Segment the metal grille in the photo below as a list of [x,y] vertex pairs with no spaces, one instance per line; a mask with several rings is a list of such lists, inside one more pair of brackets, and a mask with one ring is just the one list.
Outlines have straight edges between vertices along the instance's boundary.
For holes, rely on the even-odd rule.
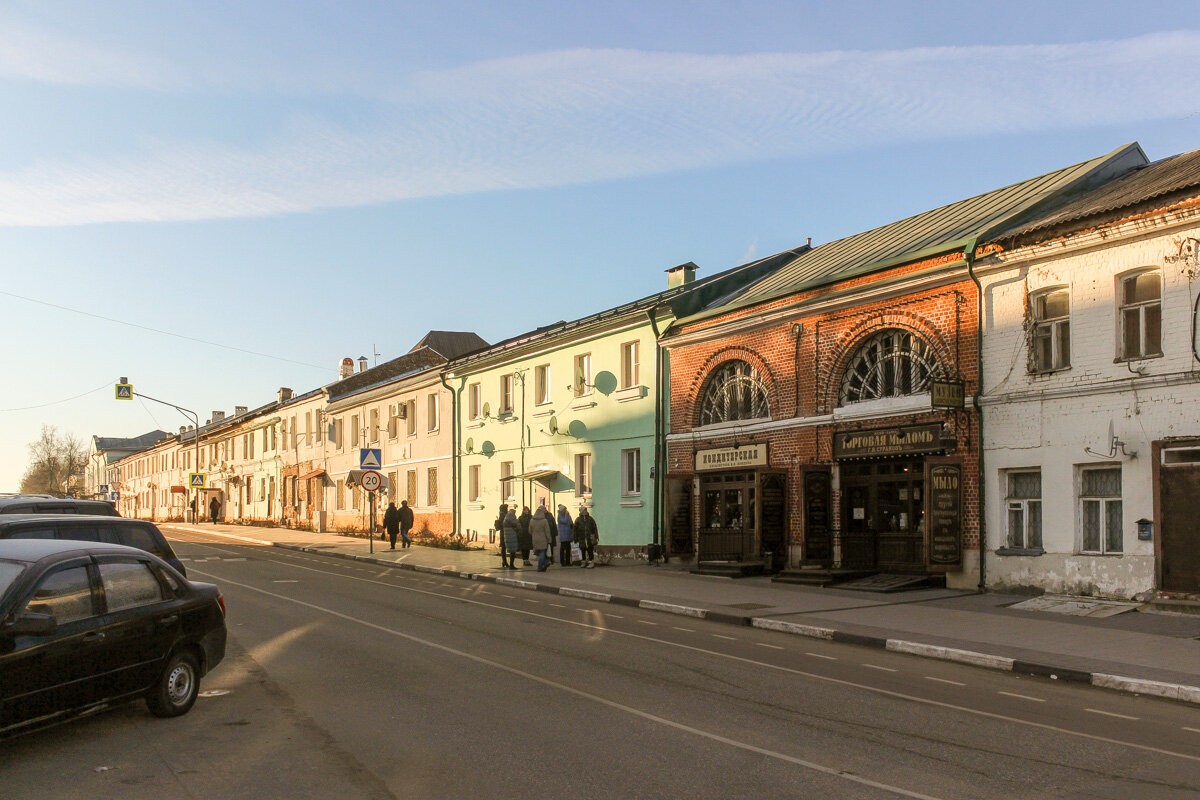
[[839,405],[881,398],[904,396],[928,391],[931,379],[941,376],[942,371],[929,345],[918,336],[898,329],[888,329],[875,334],[862,345],[852,358],[843,378]]
[[770,418],[770,408],[766,388],[757,370],[747,362],[740,360],[731,360],[721,365],[713,374],[705,391],[701,404],[700,426],[738,420]]

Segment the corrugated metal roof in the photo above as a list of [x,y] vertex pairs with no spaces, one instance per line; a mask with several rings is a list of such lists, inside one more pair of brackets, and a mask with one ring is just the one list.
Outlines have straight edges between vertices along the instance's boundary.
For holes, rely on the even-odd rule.
[[963,243],[1027,216],[1054,198],[1086,188],[1147,162],[1140,147],[1134,142],[1105,155],[835,241],[816,247],[737,294],[730,302],[743,305],[796,291],[820,283],[911,261],[960,248]]
[[1095,217],[1129,209],[1182,192],[1200,187],[1200,148],[1138,167],[1118,178],[1071,200],[1047,213],[1007,229],[995,235],[991,241],[1004,242],[1026,238],[1039,232],[1047,232],[1078,222],[1085,222]]

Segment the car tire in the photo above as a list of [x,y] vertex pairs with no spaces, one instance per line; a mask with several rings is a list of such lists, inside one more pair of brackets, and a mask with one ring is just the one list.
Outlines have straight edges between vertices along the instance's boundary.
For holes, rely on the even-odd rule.
[[175,717],[187,713],[193,705],[199,693],[199,672],[197,660],[192,653],[184,651],[174,653],[168,660],[166,666],[146,699],[147,705],[152,714],[159,717]]

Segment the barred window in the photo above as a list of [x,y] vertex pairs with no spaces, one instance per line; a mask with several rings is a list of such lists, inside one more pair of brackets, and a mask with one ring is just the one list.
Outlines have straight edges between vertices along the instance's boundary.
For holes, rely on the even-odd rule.
[[722,363],[711,375],[701,401],[700,426],[732,421],[767,418],[771,416],[766,387],[758,371],[748,362],[741,360],[733,360]]
[[874,334],[861,345],[851,358],[843,376],[839,405],[883,398],[906,396],[928,391],[931,380],[942,375],[942,371],[930,346],[920,336],[898,329],[887,329]]

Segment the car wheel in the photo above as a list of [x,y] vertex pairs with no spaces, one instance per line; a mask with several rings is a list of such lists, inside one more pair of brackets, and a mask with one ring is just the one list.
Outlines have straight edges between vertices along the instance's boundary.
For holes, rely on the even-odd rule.
[[174,717],[187,713],[195,702],[199,691],[199,671],[195,656],[188,652],[177,652],[170,657],[165,668],[146,699],[148,707],[153,714],[160,717]]

